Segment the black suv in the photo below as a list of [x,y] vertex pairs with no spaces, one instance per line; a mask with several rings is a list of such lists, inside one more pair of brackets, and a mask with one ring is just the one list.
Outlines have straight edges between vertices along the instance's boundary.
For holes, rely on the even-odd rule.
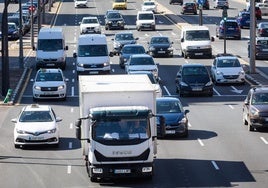
[[250,131],[254,131],[256,129],[267,127],[268,127],[268,87],[263,87],[259,86],[261,87],[255,87],[250,89],[246,98],[244,102],[243,109],[243,120],[244,124],[248,126],[248,130]]
[[106,30],[113,29],[124,29],[125,25],[125,22],[123,17],[119,11],[115,10],[111,11],[113,10],[109,10],[106,12],[105,19],[105,28]]
[[213,96],[213,83],[210,76],[208,71],[205,65],[197,63],[188,63],[181,66],[176,76],[175,83],[176,81],[176,92],[180,94],[178,95],[181,97],[185,96],[187,94],[205,94],[209,96]]

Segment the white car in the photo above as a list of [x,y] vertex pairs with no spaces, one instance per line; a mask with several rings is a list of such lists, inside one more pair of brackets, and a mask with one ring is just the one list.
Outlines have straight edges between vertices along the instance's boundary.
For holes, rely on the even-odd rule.
[[75,8],[85,7],[86,9],[88,6],[88,1],[86,0],[74,0],[74,4]]
[[11,120],[15,124],[14,131],[14,144],[15,148],[19,148],[20,146],[31,145],[41,145],[46,144],[58,146],[59,142],[59,131],[58,122],[62,121],[62,118],[56,117],[55,113],[52,108],[48,105],[43,105],[34,104],[23,107],[18,116],[18,117]]
[[135,55],[131,55],[129,59],[126,63],[125,68],[126,73],[127,73],[135,71],[148,71],[152,72],[155,78],[158,79],[158,67],[151,55],[145,54],[133,54]]
[[142,11],[151,11],[155,13],[157,12],[157,4],[153,1],[144,1],[142,5]]
[[91,34],[89,33],[93,34],[94,33],[101,34],[101,26],[97,17],[83,17],[81,22],[80,23],[80,34]]
[[222,83],[237,83],[244,84],[245,82],[245,73],[237,57],[233,56],[218,56],[220,57],[216,57],[213,62],[211,68],[211,75],[213,80],[215,84]]
[[154,76],[152,72],[148,71],[131,71],[127,73],[130,74],[146,74],[151,82],[156,92],[156,97],[159,98],[157,97],[162,97],[162,90],[160,85],[160,81],[159,79],[157,80]]
[[259,8],[261,11],[262,15],[268,15],[268,4],[266,3],[256,3],[256,7],[260,7]]
[[35,101],[38,99],[59,99],[66,100],[67,94],[66,95],[67,86],[66,82],[69,80],[65,78],[61,69],[39,69],[34,80],[33,89],[33,100]]

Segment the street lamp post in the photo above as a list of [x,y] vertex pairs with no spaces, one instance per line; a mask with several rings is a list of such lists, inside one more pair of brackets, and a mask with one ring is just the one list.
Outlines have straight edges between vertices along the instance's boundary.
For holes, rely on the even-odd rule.
[[255,7],[255,1],[250,1],[250,47],[249,51],[250,59],[250,66],[249,70],[251,74],[257,73],[256,72],[256,67],[255,63],[256,55],[255,56],[256,52],[255,44],[256,42],[256,24]]
[[21,0],[19,2],[19,15],[20,21],[19,36],[19,67],[22,68],[23,68],[23,41],[22,37],[23,33],[22,28],[23,23],[22,22],[22,11],[21,2],[22,4]]

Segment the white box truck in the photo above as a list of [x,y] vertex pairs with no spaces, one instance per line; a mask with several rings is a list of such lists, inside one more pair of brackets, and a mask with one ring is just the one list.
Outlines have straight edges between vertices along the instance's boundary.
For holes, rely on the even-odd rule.
[[79,76],[79,96],[80,116],[75,124],[76,128],[76,137],[81,140],[83,155],[86,162],[86,168],[91,181],[95,181],[104,178],[135,177],[140,177],[151,178],[153,174],[154,164],[154,159],[156,156],[157,133],[156,120],[164,121],[163,118],[155,118],[156,110],[156,95],[155,90],[150,81],[147,75],[92,75],[90,76]]

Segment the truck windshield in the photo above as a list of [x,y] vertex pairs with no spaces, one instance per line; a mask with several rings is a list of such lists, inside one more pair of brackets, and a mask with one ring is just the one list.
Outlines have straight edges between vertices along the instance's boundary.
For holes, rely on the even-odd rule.
[[93,130],[93,139],[97,141],[108,141],[112,140],[117,141],[138,139],[139,140],[143,140],[149,138],[150,134],[148,121],[145,119],[123,119],[125,120],[115,121],[98,121],[94,123]]
[[189,41],[197,41],[210,40],[209,31],[207,30],[195,30],[193,31],[187,31],[186,34],[186,40]]
[[79,45],[78,50],[78,57],[92,57],[107,56],[108,54],[107,45]]
[[63,50],[63,40],[61,39],[39,39],[38,42],[38,50],[48,51],[52,51]]

